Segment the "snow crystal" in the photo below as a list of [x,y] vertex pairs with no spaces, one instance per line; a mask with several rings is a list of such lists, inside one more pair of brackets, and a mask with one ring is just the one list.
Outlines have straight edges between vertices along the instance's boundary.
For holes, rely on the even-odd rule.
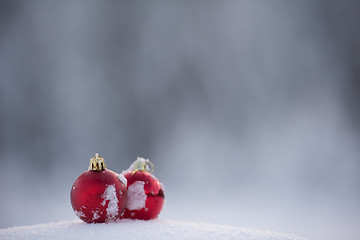
[[102,198],[104,198],[104,200],[101,204],[104,206],[108,200],[108,206],[106,209],[107,214],[106,214],[108,222],[109,221],[114,220],[118,215],[118,203],[119,201],[117,197],[116,192],[115,185],[109,185],[105,190],[104,195],[103,193]]
[[79,211],[76,210],[74,211],[77,217],[78,215],[79,219],[81,217],[85,217],[85,215],[81,210]]
[[99,218],[100,217],[99,213],[99,209],[98,211],[92,211],[93,215],[92,219],[95,220]]
[[15,227],[4,229],[0,229],[0,239],[33,240],[93,240],[102,239],[111,240],[128,239],[171,240],[194,239],[202,240],[235,239],[268,240],[306,240],[305,238],[294,235],[269,231],[265,231],[254,229],[244,228],[233,226],[214,224],[195,222],[185,222],[159,219],[147,221],[135,220],[130,220],[124,219],[115,223],[105,224],[89,224],[79,221],[68,221],[28,226]]
[[135,181],[133,184],[128,187],[128,199],[126,207],[129,210],[138,210],[144,208],[145,208],[145,204],[146,202],[147,196],[144,190],[144,188],[145,182],[141,181]]
[[127,179],[123,176],[125,175],[119,174],[118,173],[117,177],[127,188]]

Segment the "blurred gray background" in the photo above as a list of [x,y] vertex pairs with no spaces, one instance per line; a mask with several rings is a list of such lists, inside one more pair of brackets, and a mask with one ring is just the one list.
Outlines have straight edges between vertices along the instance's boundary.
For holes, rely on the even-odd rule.
[[360,50],[360,1],[265,1],[193,1],[1,1],[0,6],[0,218],[0,228],[75,219],[69,200],[70,186],[82,172],[86,171],[91,157],[98,151],[104,158],[109,168],[117,172],[125,170],[138,155],[148,158],[155,164],[155,175],[164,183],[167,201],[160,218],[167,219],[210,222],[294,233],[316,239],[360,239],[360,124]]

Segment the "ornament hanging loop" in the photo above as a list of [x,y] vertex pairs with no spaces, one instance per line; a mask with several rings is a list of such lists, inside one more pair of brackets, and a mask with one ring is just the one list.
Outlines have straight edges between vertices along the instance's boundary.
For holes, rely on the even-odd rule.
[[154,171],[154,164],[150,161],[147,159],[147,163],[146,161],[147,165],[147,169],[148,169],[150,170],[146,170],[151,173]]

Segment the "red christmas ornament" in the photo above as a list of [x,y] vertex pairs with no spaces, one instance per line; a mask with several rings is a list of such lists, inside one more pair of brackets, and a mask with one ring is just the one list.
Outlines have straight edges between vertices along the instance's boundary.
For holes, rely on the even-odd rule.
[[151,173],[154,168],[152,163],[147,159],[141,158],[137,158],[137,160],[131,165],[129,169],[123,172],[124,176],[127,180],[128,196],[128,201],[125,208],[122,218],[139,219],[143,220],[147,220],[157,218],[163,206],[164,202],[164,190],[163,186],[157,178]]
[[89,170],[80,175],[74,183],[72,187],[70,197],[73,210],[78,217],[85,222],[90,223],[96,223],[113,222],[120,217],[125,207],[127,200],[127,195],[126,180],[123,175],[119,174],[107,169],[103,158],[96,153],[94,158],[90,160]]

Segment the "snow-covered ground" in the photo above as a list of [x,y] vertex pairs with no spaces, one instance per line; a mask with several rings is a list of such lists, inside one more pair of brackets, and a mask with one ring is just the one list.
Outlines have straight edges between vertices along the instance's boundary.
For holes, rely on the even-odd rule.
[[158,219],[149,221],[133,220],[121,220],[116,223],[104,224],[87,224],[78,220],[74,221],[67,221],[29,226],[12,227],[5,229],[0,229],[0,240],[20,239],[33,240],[73,240],[79,240],[84,239],[88,240],[95,239],[117,240],[122,239],[169,239],[173,240],[180,239],[231,239],[254,240],[305,240],[305,238],[298,236],[289,234],[245,228],[227,225],[212,224],[199,222],[190,222]]

